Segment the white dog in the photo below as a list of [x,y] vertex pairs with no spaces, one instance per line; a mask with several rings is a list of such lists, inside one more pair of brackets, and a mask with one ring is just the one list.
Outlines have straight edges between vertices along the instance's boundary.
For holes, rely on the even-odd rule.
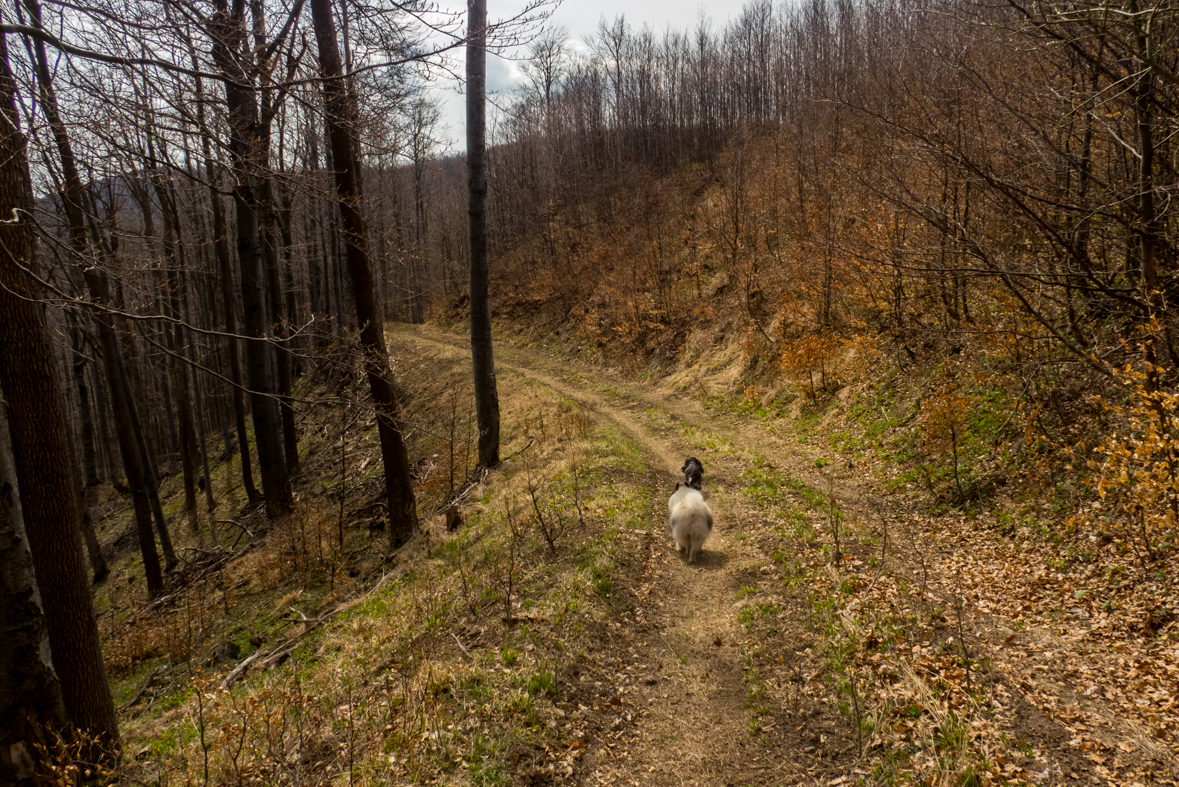
[[677,546],[678,551],[687,553],[687,563],[694,563],[698,553],[711,532],[713,521],[712,513],[699,490],[677,483],[676,490],[669,499],[669,527]]

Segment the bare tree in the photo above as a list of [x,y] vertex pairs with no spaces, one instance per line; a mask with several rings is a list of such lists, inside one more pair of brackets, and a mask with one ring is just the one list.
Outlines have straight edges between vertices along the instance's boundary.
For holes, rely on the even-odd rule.
[[[128,383],[122,350],[119,346],[109,315],[99,313],[95,318],[112,395],[116,423],[128,481],[133,491],[140,546],[143,557],[149,593],[154,596],[162,591],[163,583],[151,528],[153,499],[158,508],[158,481],[153,484],[154,471],[146,469],[152,464],[136,413],[135,397]],[[72,248],[84,261],[91,258],[91,245],[86,228],[82,201],[84,189],[68,132],[59,110],[44,44],[40,39],[31,42],[41,104],[53,134],[60,162],[62,183],[61,193]],[[110,303],[105,277],[98,266],[86,264],[83,271],[91,297],[99,304]],[[165,552],[168,571],[172,570],[177,564],[161,508],[156,522]],[[42,29],[40,4],[35,0],[24,0],[33,29]]]
[[361,214],[362,198],[356,149],[351,133],[357,115],[354,97],[346,87],[330,0],[310,0],[323,80],[327,122],[335,170],[335,181],[348,269],[352,286],[365,370],[377,415],[378,429],[384,466],[388,506],[390,543],[395,548],[406,542],[417,527],[417,515],[409,463],[400,417],[400,408],[392,381],[380,314],[377,306],[368,249],[367,230]]
[[[206,116],[203,80],[196,76],[194,83],[197,128],[201,141],[201,154],[205,163],[205,176],[208,185],[214,249],[219,279],[219,291],[223,302],[226,333],[231,335],[225,339],[234,413],[234,423],[241,460],[241,473],[247,498],[251,504],[259,503],[260,496],[255,486],[251,464],[251,454],[246,427],[247,408],[243,382],[238,338],[232,335],[237,333],[235,300],[232,296],[233,282],[227,224],[218,188],[219,168],[213,154],[213,136]],[[185,43],[195,71],[199,64],[191,36],[185,31]]]
[[469,0],[466,69],[468,200],[470,251],[470,294],[472,358],[479,437],[479,465],[489,468],[499,463],[500,432],[498,399],[491,328],[487,223],[486,125],[486,63],[487,13],[485,0]]
[[[231,8],[226,0],[216,0],[211,31],[214,58],[223,73],[229,112],[229,148],[232,156],[238,257],[241,270],[242,297],[245,310],[244,329],[250,340],[246,342],[246,363],[259,463],[267,509],[273,515],[286,514],[294,507],[284,449],[274,350],[266,340],[271,332],[267,300],[267,286],[259,204],[259,179],[266,154],[261,148],[256,77],[249,70],[252,48],[247,41],[246,0],[235,0]],[[293,18],[303,3],[297,2]]]
[[434,136],[441,112],[437,107],[422,97],[411,104],[409,121],[408,138],[409,153],[412,160],[414,211],[414,249],[410,259],[409,285],[410,311],[411,322],[421,324],[424,318],[426,257],[428,231],[427,192],[426,178],[431,155],[436,144]]
[[12,448],[24,520],[38,585],[45,590],[43,600],[53,661],[62,679],[62,694],[69,717],[78,728],[88,731],[96,741],[95,759],[119,746],[117,720],[107,678],[89,588],[79,525],[80,510],[71,472],[74,465],[51,345],[38,296],[42,294],[29,275],[35,261],[34,229],[31,219],[32,195],[25,144],[16,107],[16,90],[4,36],[0,36],[0,212],[15,219],[0,225],[0,319],[5,325],[5,351],[0,354],[0,388],[7,398]]

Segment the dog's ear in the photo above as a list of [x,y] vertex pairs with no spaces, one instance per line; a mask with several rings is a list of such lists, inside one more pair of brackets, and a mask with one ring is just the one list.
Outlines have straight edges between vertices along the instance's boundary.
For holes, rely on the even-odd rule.
[[676,492],[677,491],[681,488],[682,484],[678,482],[677,481],[675,488]]

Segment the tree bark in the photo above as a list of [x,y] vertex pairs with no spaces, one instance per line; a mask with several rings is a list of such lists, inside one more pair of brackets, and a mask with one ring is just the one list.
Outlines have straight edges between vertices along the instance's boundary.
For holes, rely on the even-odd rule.
[[[285,313],[289,324],[288,331],[295,329],[303,323],[300,293],[295,276],[296,270],[293,249],[292,204],[291,190],[281,188],[275,184],[274,188],[280,193],[280,206],[277,218],[279,225],[284,257],[281,267],[285,296]],[[298,379],[303,373],[301,352],[302,339],[291,335],[287,341],[287,348],[291,355],[291,371],[292,379]],[[280,150],[279,168],[285,169]]]
[[[111,317],[98,312],[94,317],[98,335],[100,351],[106,370],[116,437],[128,485],[132,491],[138,538],[143,559],[149,595],[156,596],[163,590],[163,583],[151,525],[154,516],[166,562],[166,570],[170,572],[178,565],[158,495],[159,484],[149,450],[120,342]],[[110,303],[106,278],[95,268],[89,268],[84,273],[91,297],[99,305]]]
[[94,394],[97,435],[97,444],[99,448],[99,457],[100,477],[112,484],[117,475],[117,460],[115,456],[115,444],[113,428],[110,422],[110,407],[109,396],[98,366],[91,366],[90,389]]
[[227,78],[225,82],[229,116],[229,147],[233,163],[237,248],[239,260],[246,341],[246,363],[258,457],[267,511],[272,517],[289,513],[294,507],[283,443],[273,349],[268,342],[270,326],[266,300],[266,280],[259,222],[257,185],[259,153],[258,105],[251,78],[242,64],[245,36],[245,2],[236,0],[230,10],[227,0],[215,0],[215,9],[210,32],[213,39],[213,58]]
[[79,505],[72,478],[73,459],[67,435],[63,401],[54,364],[51,343],[33,282],[25,271],[34,262],[35,242],[31,213],[33,202],[24,135],[20,132],[15,97],[15,81],[10,70],[4,36],[0,35],[0,170],[0,214],[20,218],[0,225],[0,316],[4,329],[4,352],[0,353],[0,387],[7,397],[10,419],[11,443],[27,536],[39,588],[51,590],[42,596],[52,657],[62,683],[62,697],[71,722],[95,738],[91,753],[96,760],[117,751],[119,743],[117,720],[106,674],[90,592],[79,528]]
[[489,467],[499,464],[500,420],[491,327],[487,230],[486,123],[485,85],[486,81],[486,0],[468,0],[468,38],[466,55],[467,95],[466,99],[467,127],[468,203],[470,246],[470,295],[472,359],[477,419],[479,432],[478,449],[480,466]]
[[406,542],[417,527],[417,516],[407,451],[400,420],[400,409],[392,382],[382,325],[374,297],[374,286],[367,246],[367,233],[360,211],[362,197],[358,173],[359,166],[349,129],[356,116],[356,107],[345,85],[330,0],[310,0],[323,80],[327,122],[334,166],[336,187],[346,259],[355,305],[365,369],[376,410],[388,500],[390,544],[395,548]]
[[[293,475],[299,471],[298,439],[292,398],[293,380],[291,348],[286,325],[288,318],[282,275],[280,269],[278,241],[280,229],[279,211],[270,157],[273,121],[282,100],[279,93],[279,104],[275,104],[276,93],[269,83],[269,60],[260,60],[255,64],[260,77],[260,108],[257,128],[258,174],[257,187],[271,332],[279,340],[274,346],[284,451],[288,472]],[[254,22],[253,46],[256,53],[266,50],[264,9],[262,0],[250,0]]]
[[[237,330],[235,307],[232,295],[233,278],[231,269],[226,224],[221,205],[220,195],[216,193],[214,165],[211,156],[207,134],[203,136],[212,203],[214,246],[220,278],[221,295],[224,301],[226,333],[235,334]],[[231,337],[226,340],[234,407],[234,421],[241,458],[241,472],[248,501],[252,504],[257,504],[261,498],[253,479],[251,452],[246,423],[247,406],[242,374],[238,338]]]
[[79,408],[82,433],[82,449],[85,469],[75,467],[75,474],[82,515],[80,526],[89,558],[95,584],[104,580],[109,575],[109,569],[100,547],[94,527],[86,494],[86,490],[98,484],[96,452],[94,442],[93,416],[85,371],[88,360],[81,328],[71,323],[71,343],[73,354],[70,365],[79,401]]
[[87,552],[92,572],[92,580],[95,585],[101,582],[109,575],[109,568],[103,555],[98,540],[82,480],[81,470],[75,458],[74,465],[71,469],[80,512],[79,526]]
[[69,724],[59,682],[50,657],[46,620],[26,538],[2,392],[0,390],[0,563],[4,568],[0,575],[0,630],[5,634],[0,640],[0,783],[23,786],[51,782],[41,754],[48,749],[55,735],[69,733]]
[[[291,392],[293,387],[293,377],[290,350],[290,341],[285,324],[286,303],[283,294],[283,278],[280,272],[277,226],[278,221],[275,207],[272,178],[259,178],[263,232],[264,261],[267,280],[268,302],[271,316],[270,324],[273,335],[283,340],[275,349],[276,366],[284,451],[289,473],[296,474],[299,469],[298,438]],[[264,139],[270,139],[269,126],[263,128]]]

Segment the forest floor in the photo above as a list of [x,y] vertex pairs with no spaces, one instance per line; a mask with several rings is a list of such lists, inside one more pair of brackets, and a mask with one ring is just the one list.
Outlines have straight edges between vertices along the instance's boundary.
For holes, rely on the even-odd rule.
[[[1127,592],[1113,613],[1092,567],[1070,572],[1051,543],[1023,543],[960,515],[921,514],[912,504],[877,494],[866,469],[813,450],[788,429],[703,407],[697,398],[638,383],[596,379],[541,352],[500,344],[497,367],[559,392],[622,430],[639,448],[654,483],[650,536],[633,601],[604,657],[619,660],[598,696],[612,698],[599,727],[612,732],[588,743],[580,777],[589,784],[843,784],[906,781],[920,774],[924,783],[1173,784],[1179,777],[1179,646],[1172,620],[1175,565],[1159,565],[1135,579],[1148,585],[1140,610]],[[687,456],[701,457],[716,527],[697,565],[685,565],[666,529],[666,499]],[[466,337],[446,338],[404,328],[399,338],[466,348]],[[841,561],[832,561],[833,526],[841,530]],[[627,724],[616,724],[623,707]]]
[[[1178,784],[1179,771],[1179,625],[1174,618],[1176,557],[1138,562],[1120,536],[1063,544],[1031,519],[935,511],[917,491],[882,491],[888,464],[870,449],[847,456],[823,438],[822,425],[753,412],[739,403],[592,369],[537,345],[501,340],[495,348],[504,426],[503,467],[464,486],[454,480],[470,466],[457,392],[469,383],[468,338],[433,327],[397,325],[387,333],[421,446],[435,446],[417,465],[424,534],[388,560],[380,558],[381,535],[365,532],[379,484],[369,422],[304,422],[308,445],[298,519],[263,532],[240,515],[226,537],[191,554],[219,556],[217,566],[154,606],[135,596],[131,564],[124,564],[102,599],[125,737],[137,760],[123,776],[141,781],[199,783],[803,785]],[[667,532],[667,501],[687,456],[699,457],[716,526],[696,565],[686,565]],[[107,521],[104,539],[129,540],[125,519]],[[441,512],[453,500],[464,520],[449,533]],[[221,654],[227,638],[242,646]]]

